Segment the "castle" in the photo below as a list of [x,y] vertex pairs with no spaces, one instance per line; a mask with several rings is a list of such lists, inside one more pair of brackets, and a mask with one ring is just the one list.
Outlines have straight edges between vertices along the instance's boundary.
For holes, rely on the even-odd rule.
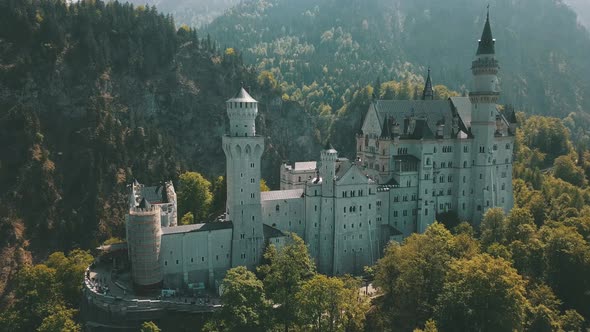
[[265,141],[256,132],[255,123],[259,103],[242,88],[226,105],[230,129],[221,142],[226,158],[227,197],[226,212],[223,220],[208,223],[182,226],[177,226],[176,197],[172,183],[154,187],[146,187],[136,182],[131,186],[127,227],[128,254],[131,262],[133,282],[137,288],[168,288],[217,287],[228,269],[242,265],[253,268],[260,264],[264,248],[271,243],[280,247],[286,242],[286,232],[294,232],[304,239],[320,273],[333,275],[362,273],[363,267],[374,264],[390,240],[400,241],[414,232],[422,232],[441,214],[453,212],[462,220],[468,220],[477,225],[487,209],[498,206],[509,212],[513,205],[512,182],[512,158],[516,119],[513,111],[499,112],[497,102],[500,94],[497,75],[499,68],[488,15],[472,68],[474,87],[468,97],[452,97],[447,100],[434,100],[434,91],[429,71],[421,100],[374,100],[369,107],[361,131],[357,136],[357,154],[354,160],[339,157],[337,151],[328,143],[322,150],[319,162],[302,162],[280,166],[281,191],[260,192],[260,169]]

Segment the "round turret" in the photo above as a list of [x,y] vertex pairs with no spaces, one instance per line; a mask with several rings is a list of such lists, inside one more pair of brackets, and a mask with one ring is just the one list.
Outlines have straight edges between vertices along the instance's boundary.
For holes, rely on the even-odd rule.
[[231,99],[227,100],[226,104],[227,112],[230,121],[229,136],[240,137],[256,136],[255,121],[258,112],[257,109],[258,102],[248,94],[248,92],[242,87],[240,91]]
[[338,158],[338,152],[332,146],[329,141],[321,152],[321,162],[320,175],[323,180],[323,183],[326,185],[330,184],[335,178],[336,168],[336,162]]
[[162,233],[161,229],[160,212],[159,206],[150,204],[143,198],[139,205],[130,209],[127,222],[127,237],[129,258],[131,262],[131,272],[134,285],[138,290],[157,288],[162,284],[163,278],[159,259]]

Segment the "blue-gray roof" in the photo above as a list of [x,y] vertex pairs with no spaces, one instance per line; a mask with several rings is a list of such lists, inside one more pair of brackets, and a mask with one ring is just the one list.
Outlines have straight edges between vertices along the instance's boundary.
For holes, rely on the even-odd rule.
[[162,227],[162,235],[175,234],[195,232],[213,231],[218,230],[226,229],[230,229],[234,226],[231,221],[226,221],[222,222],[215,222],[195,224],[188,225],[184,225],[169,227]]
[[257,101],[253,98],[250,95],[246,90],[242,87],[238,93],[232,98],[227,101],[228,102],[243,102],[256,103]]
[[294,189],[292,190],[285,190],[271,191],[261,192],[261,201],[286,200],[284,199],[294,199],[303,197],[303,194],[304,190],[302,189]]

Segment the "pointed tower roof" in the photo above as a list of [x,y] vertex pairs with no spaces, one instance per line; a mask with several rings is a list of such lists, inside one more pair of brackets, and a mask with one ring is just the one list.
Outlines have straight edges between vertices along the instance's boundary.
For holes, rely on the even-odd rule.
[[239,92],[232,98],[227,101],[228,102],[243,102],[256,103],[257,101],[249,95],[249,93],[245,90],[243,86],[242,86]]
[[337,153],[337,152],[329,141],[328,140],[325,146],[324,145],[323,151],[326,151],[330,153]]
[[488,9],[486,22],[484,28],[481,39],[479,41],[479,46],[477,51],[477,55],[488,54],[495,54],[495,40],[492,35],[489,14],[489,4]]
[[142,199],[138,207],[142,209],[149,209],[151,206],[144,197],[143,199],[142,197]]
[[428,75],[426,80],[425,85],[423,92],[422,99],[425,100],[429,99],[432,100],[434,99],[434,93],[431,78],[431,70],[429,66],[428,71]]
[[324,150],[329,150],[334,149],[331,143],[329,142],[331,141],[327,141],[325,147],[324,145]]

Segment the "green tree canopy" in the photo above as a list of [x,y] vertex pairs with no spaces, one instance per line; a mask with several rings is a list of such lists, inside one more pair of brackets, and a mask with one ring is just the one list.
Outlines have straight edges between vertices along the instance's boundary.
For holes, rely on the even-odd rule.
[[224,304],[219,314],[219,318],[225,331],[252,331],[252,332],[265,330],[268,325],[268,318],[270,307],[270,303],[266,298],[263,283],[253,273],[242,266],[228,270],[226,276],[223,281],[222,286],[223,293],[221,299]]
[[194,224],[194,214],[193,216],[192,212],[188,212],[183,216],[182,217],[180,223],[182,225],[187,225]]
[[436,317],[441,331],[490,331],[505,332],[520,331],[524,328],[527,299],[526,301],[525,282],[515,269],[511,267],[510,263],[500,258],[493,258],[485,253],[469,259],[460,259],[450,263],[450,268],[445,278],[444,286],[438,298],[436,310]]
[[501,244],[505,243],[506,239],[506,227],[505,216],[504,212],[502,208],[491,208],[486,211],[483,217],[480,228],[481,236],[481,241],[484,246],[488,246],[495,242]]
[[84,273],[86,269],[94,260],[93,256],[87,251],[77,249],[72,251],[65,256],[63,252],[56,252],[50,255],[45,264],[49,267],[55,269],[57,279],[62,288],[61,291],[66,301],[70,306],[77,307],[82,296],[81,287],[84,277]]
[[[375,284],[384,292],[384,309],[386,313],[385,319],[389,321],[394,327],[404,330],[409,330],[418,326],[422,326],[433,316],[437,295],[442,291],[445,275],[453,259],[476,253],[478,249],[470,245],[456,247],[453,235],[440,223],[435,223],[428,228],[424,234],[414,234],[405,240],[403,245],[393,244],[388,246],[384,255],[376,264],[376,271]],[[457,250],[457,248],[467,248],[467,251]]]
[[74,315],[77,311],[73,309],[69,309],[60,306],[55,308],[53,313],[45,318],[43,320],[41,324],[37,330],[37,332],[77,332],[81,331],[81,326],[74,321]]
[[297,315],[297,302],[295,296],[299,291],[303,282],[311,278],[315,275],[315,267],[314,263],[309,255],[307,247],[303,240],[295,234],[291,234],[289,241],[284,247],[277,250],[274,245],[270,245],[267,249],[264,256],[268,263],[259,267],[258,271],[263,277],[264,285],[268,295],[273,302],[279,306],[276,310],[275,315],[279,323],[284,325],[286,330],[296,321]]
[[196,222],[201,222],[205,221],[209,215],[211,205],[213,197],[211,193],[211,183],[199,173],[195,172],[185,172],[179,176],[179,186],[177,198],[178,202],[179,215],[185,215],[188,211],[192,213]]
[[342,316],[346,302],[349,300],[346,296],[344,284],[340,279],[333,277],[329,277],[319,274],[302,283],[300,290],[296,295],[300,310],[300,316],[304,327],[311,326],[311,330],[319,332],[324,331],[334,332],[342,330],[343,321]]
[[576,164],[574,160],[569,155],[565,155],[556,158],[554,162],[554,167],[553,172],[554,176],[570,183],[576,186],[581,187],[585,187],[588,183],[584,170]]
[[590,292],[590,247],[587,241],[579,234],[575,228],[557,224],[554,228],[546,226],[541,229],[541,235],[544,245],[543,255],[546,267],[545,273],[548,283],[553,289],[559,298],[569,305],[568,307],[576,310],[587,317],[590,313],[590,307],[587,305]]

